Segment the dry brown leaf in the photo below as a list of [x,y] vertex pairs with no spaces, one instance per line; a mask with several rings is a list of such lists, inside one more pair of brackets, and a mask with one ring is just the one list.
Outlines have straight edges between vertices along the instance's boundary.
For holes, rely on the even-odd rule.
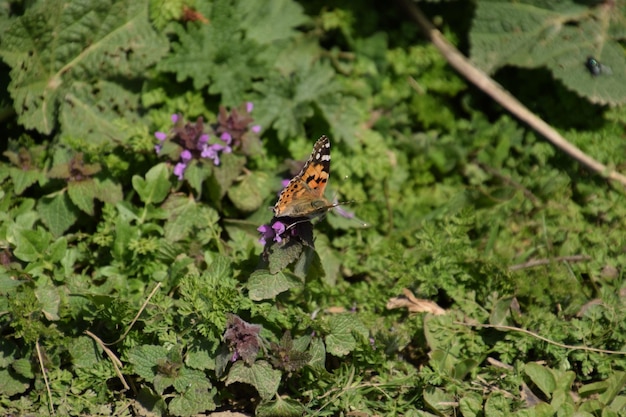
[[445,314],[445,310],[432,301],[424,299],[417,299],[410,290],[405,288],[403,291],[404,297],[394,297],[389,300],[386,306],[387,309],[407,308],[409,312],[418,313],[423,312],[435,315],[441,315]]

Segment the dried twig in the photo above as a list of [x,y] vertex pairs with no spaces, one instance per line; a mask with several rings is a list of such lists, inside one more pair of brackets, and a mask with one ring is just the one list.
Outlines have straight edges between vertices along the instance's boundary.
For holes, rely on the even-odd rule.
[[589,256],[585,255],[574,255],[570,256],[564,256],[547,259],[536,259],[525,262],[525,263],[513,265],[509,267],[509,271],[514,271],[522,269],[529,268],[542,265],[546,265],[555,262],[580,262],[589,260],[593,259]]
[[51,415],[55,415],[55,412],[49,382],[47,376],[46,370],[43,361],[43,356],[40,347],[38,339],[35,344],[37,354],[44,381],[46,388],[49,401],[49,407]]
[[615,351],[596,348],[579,345],[570,345],[557,342],[525,329],[511,326],[501,325],[495,325],[475,323],[467,323],[454,321],[454,324],[471,327],[493,328],[499,330],[506,330],[518,332],[525,334],[555,346],[570,350],[578,350],[617,355],[626,355],[626,351]]
[[570,143],[553,128],[527,108],[491,78],[476,67],[450,43],[444,37],[430,22],[423,14],[416,5],[409,0],[397,0],[421,29],[425,35],[442,54],[449,64],[456,69],[459,73],[522,121],[526,123],[533,129],[543,136],[554,145],[592,171],[604,177],[626,185],[626,176],[610,169],[606,166],[592,158]]

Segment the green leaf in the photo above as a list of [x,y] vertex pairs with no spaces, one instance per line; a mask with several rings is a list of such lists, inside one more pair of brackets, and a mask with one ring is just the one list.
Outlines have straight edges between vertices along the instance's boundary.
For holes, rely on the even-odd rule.
[[11,167],[9,170],[10,175],[14,185],[14,189],[15,193],[19,195],[23,193],[26,189],[38,181],[45,179],[45,175],[40,171],[31,169],[27,170]]
[[258,361],[250,366],[245,365],[242,361],[237,361],[233,365],[228,374],[226,381],[226,386],[236,382],[246,383],[255,387],[262,399],[267,400],[271,399],[276,394],[281,378],[281,372],[272,368],[269,363],[262,361]]
[[166,164],[162,163],[153,167],[146,173],[145,180],[139,176],[135,175],[132,179],[133,188],[137,191],[141,199],[146,205],[151,204],[157,204],[163,201],[168,194],[171,186],[169,179],[169,173]]
[[94,216],[94,200],[99,193],[99,190],[96,182],[92,179],[87,179],[82,181],[70,181],[68,184],[68,194],[72,202],[79,208],[90,216]]
[[268,180],[269,176],[265,173],[259,172],[258,173],[250,174],[245,176],[242,181],[230,187],[227,192],[228,196],[235,206],[241,211],[250,212],[259,208],[263,203],[267,194],[271,191]]
[[23,358],[25,359],[19,359],[12,363],[12,369],[19,375],[25,378],[30,379],[35,379],[35,374],[33,371],[33,364],[30,360]]
[[214,201],[220,201],[241,173],[246,161],[245,157],[244,157],[231,153],[229,154],[222,154],[220,158],[220,165],[213,170],[213,176],[212,180],[215,182],[215,186],[210,186],[209,192]]
[[512,297],[509,297],[498,300],[495,304],[490,315],[489,324],[494,325],[506,325],[508,320],[510,316],[510,309],[513,298]]
[[210,390],[197,385],[190,385],[186,391],[179,395],[174,397],[169,404],[168,409],[171,414],[179,416],[188,416],[197,415],[208,410],[214,410],[216,407],[214,400],[217,390],[214,388]]
[[[147,1],[75,1],[51,0],[26,8],[26,13],[16,19],[3,33],[0,55],[11,68],[11,81],[9,88],[20,123],[26,127],[47,134],[56,126],[56,114],[62,104],[67,110],[73,106],[81,106],[71,98],[82,94],[78,92],[92,81],[100,79],[121,77],[127,79],[142,75],[146,68],[166,53],[167,45],[165,38],[154,33],[147,17]],[[92,114],[115,112],[114,107],[117,103],[98,101],[99,111],[93,107]],[[100,129],[94,129],[94,138],[101,140]],[[81,119],[74,119],[73,123],[82,123]]]
[[[90,144],[96,146],[105,144],[125,141],[129,135],[125,126],[143,123],[138,113],[140,112],[139,94],[128,90],[112,81],[100,80],[89,83],[76,80],[72,86],[72,91],[66,94],[59,110],[59,119],[62,126],[62,138],[86,138]],[[107,103],[106,107],[102,107],[101,103]]]
[[325,235],[318,235],[315,242],[316,246],[316,250],[319,256],[324,272],[324,280],[328,285],[333,286],[337,285],[337,280],[339,276],[339,271],[341,264],[341,260],[337,257],[336,253],[331,246],[328,237]]
[[307,411],[303,405],[298,402],[288,398],[284,399],[280,396],[277,396],[275,400],[261,404],[259,406],[255,411],[255,415],[259,417],[298,417],[304,415]]
[[[626,85],[617,74],[626,74],[626,61],[618,38],[612,37],[613,25],[623,25],[623,19],[612,19],[610,13],[606,13],[601,5],[589,8],[570,2],[538,3],[522,2],[480,1],[476,10],[476,16],[470,36],[472,61],[491,74],[504,65],[512,65],[528,68],[547,67],[570,89],[596,103],[605,104],[615,104],[626,103]],[[584,65],[588,56],[592,56],[609,68],[612,74],[592,76]]]
[[369,331],[359,319],[353,314],[340,314],[328,317],[328,324],[331,332],[325,338],[327,352],[337,356],[344,356],[355,350],[357,341],[353,334],[359,334],[365,341],[369,336]]
[[257,301],[274,298],[279,294],[301,284],[301,282],[291,279],[285,274],[281,272],[273,274],[266,270],[256,270],[250,276],[247,285],[250,299]]
[[476,393],[467,392],[463,396],[459,401],[459,409],[464,417],[476,417],[482,414],[482,396]]
[[555,390],[556,386],[556,382],[553,374],[551,370],[540,365],[532,362],[525,364],[524,368],[524,372],[529,376],[532,381],[546,396],[551,397]]
[[626,372],[616,371],[606,379],[607,389],[599,398],[602,403],[607,405],[611,404],[616,397],[622,390],[626,384]]
[[38,227],[36,230],[16,230],[14,235],[16,247],[14,251],[15,256],[24,261],[29,262],[33,262],[41,258],[46,251],[52,240],[52,237],[50,233]]
[[300,258],[305,248],[303,243],[298,239],[289,239],[278,243],[272,242],[267,242],[265,250],[268,252],[269,270],[270,274],[276,274],[280,272],[288,266]]
[[236,3],[239,10],[237,14],[241,16],[241,27],[246,28],[246,37],[251,39],[260,44],[269,44],[278,40],[292,37],[297,33],[295,28],[304,24],[310,20],[308,16],[304,13],[303,7],[299,4],[291,0],[276,0],[268,3],[258,2],[243,1]]
[[303,122],[314,115],[314,106],[318,101],[322,102],[324,97],[328,94],[339,92],[339,87],[334,81],[334,71],[326,64],[318,63],[296,73],[292,76],[282,76],[275,74],[263,82],[255,84],[255,88],[263,98],[259,102],[259,111],[258,122],[263,126],[273,126],[278,132],[279,138],[284,141],[287,137],[304,136]]
[[56,286],[50,285],[46,285],[35,288],[35,294],[42,307],[42,311],[45,316],[47,320],[56,321],[60,319],[58,314],[60,302],[60,298],[59,291]]
[[258,45],[244,38],[243,32],[240,28],[239,15],[231,0],[220,0],[212,3],[211,15],[207,17],[212,24],[179,25],[173,26],[179,42],[172,44],[172,52],[158,64],[159,71],[175,72],[178,83],[188,78],[192,79],[194,89],[198,90],[208,85],[210,94],[221,94],[221,103],[225,105],[236,106],[245,100],[245,92],[252,88],[252,77],[258,77],[263,64],[259,61],[260,49]]
[[26,392],[30,385],[30,381],[25,378],[16,375],[11,372],[7,369],[0,369],[0,391],[4,395],[9,397]]
[[72,203],[66,193],[59,193],[51,197],[43,197],[39,202],[37,206],[37,210],[43,222],[55,236],[60,236],[77,221],[80,211]]
[[510,406],[506,398],[502,394],[498,393],[491,393],[485,402],[484,411],[484,415],[492,417],[507,417],[511,415]]
[[174,381],[174,387],[180,395],[173,398],[169,405],[169,410],[172,414],[180,416],[188,416],[197,414],[207,410],[214,410],[216,406],[213,399],[217,391],[212,387],[204,372],[183,367]]
[[92,339],[86,336],[80,336],[74,340],[73,343],[68,347],[70,355],[72,356],[72,363],[77,368],[84,368],[88,369],[94,367],[99,361],[100,357],[99,355],[101,351]]
[[168,350],[162,346],[143,345],[131,349],[128,354],[128,361],[133,365],[133,369],[136,374],[149,381],[154,381],[154,379],[157,374],[156,370],[160,360],[167,359]]
[[326,349],[324,344],[322,340],[318,338],[315,338],[311,340],[310,346],[308,351],[311,356],[311,358],[309,362],[309,366],[319,371],[325,370],[326,358]]
[[190,196],[178,195],[170,195],[164,203],[162,207],[169,215],[168,221],[165,225],[165,238],[171,242],[176,242],[188,236],[194,225],[198,225],[198,206],[195,200]]

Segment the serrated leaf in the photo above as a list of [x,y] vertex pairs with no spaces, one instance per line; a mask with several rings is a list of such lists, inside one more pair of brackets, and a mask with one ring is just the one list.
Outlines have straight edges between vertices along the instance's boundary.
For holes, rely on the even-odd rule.
[[171,195],[164,203],[162,207],[169,215],[168,220],[165,225],[165,239],[171,242],[176,242],[186,237],[198,220],[198,206],[194,199],[189,196],[179,195]]
[[556,387],[556,382],[553,374],[551,370],[540,365],[532,362],[525,364],[524,368],[524,372],[529,376],[532,381],[546,396],[551,397]]
[[133,176],[132,181],[133,187],[137,192],[142,200],[146,205],[151,204],[157,204],[163,201],[169,192],[171,185],[169,181],[169,172],[165,164],[161,163],[150,169],[146,174],[145,179],[137,175]]
[[[470,37],[472,62],[491,74],[507,64],[527,68],[549,67],[556,77],[561,79],[568,88],[596,103],[615,104],[626,102],[626,83],[623,78],[626,73],[626,60],[618,40],[611,37],[612,25],[623,25],[623,19],[611,19],[610,13],[606,13],[604,4],[589,8],[570,2],[537,3],[523,2],[479,1]],[[605,75],[593,77],[585,67],[587,56],[593,56],[606,66],[615,68],[614,75]]]
[[266,195],[267,195],[270,190],[268,176],[266,173],[258,172],[257,173],[246,175],[243,180],[229,188],[227,192],[228,196],[235,206],[240,210],[249,212],[257,209],[262,205]]
[[17,195],[21,194],[29,187],[41,179],[42,179],[46,176],[44,174],[36,170],[25,170],[17,168],[11,167],[9,170],[10,175],[14,185],[14,190]]
[[[81,137],[87,139],[91,144],[98,145],[113,141],[120,142],[128,136],[123,124],[118,122],[123,119],[126,124],[138,124],[142,122],[139,116],[139,94],[129,90],[113,82],[105,80],[98,80],[91,83],[87,83],[77,80],[72,85],[72,90],[65,95],[59,110],[59,120],[61,124],[62,137]],[[106,106],[101,105],[106,102]]]
[[72,202],[80,209],[89,215],[94,216],[94,199],[98,193],[98,187],[96,182],[92,179],[87,179],[82,181],[70,181],[68,184],[68,194]]
[[354,314],[341,314],[328,317],[328,324],[330,328],[330,332],[325,338],[327,352],[336,356],[344,356],[355,350],[357,341],[352,333],[358,333],[364,338],[368,337],[369,333],[367,329],[359,319]]
[[291,238],[288,240],[284,240],[278,243],[272,243],[268,250],[269,272],[276,275],[278,273],[291,264],[299,259],[304,249],[303,243],[298,239]]
[[[20,121],[26,127],[47,134],[55,127],[57,110],[66,96],[76,91],[75,81],[120,77],[127,79],[142,74],[146,67],[157,61],[167,50],[167,43],[164,37],[156,35],[147,18],[147,1],[72,1],[54,0],[37,3],[11,24],[3,33],[0,55],[12,69],[9,90],[14,100],[14,106]],[[105,102],[99,102],[108,111],[114,107]]]
[[33,365],[31,361],[27,359],[23,358],[24,359],[19,359],[12,363],[12,369],[19,375],[25,378],[32,379],[35,377],[35,374],[32,367]]
[[122,185],[108,178],[101,181],[97,179],[99,186],[99,194],[96,196],[100,201],[111,204],[116,204],[121,201],[122,201],[123,197]]
[[7,369],[0,369],[0,391],[6,396],[12,396],[26,392],[30,385],[30,381],[25,378],[16,375],[12,373]]
[[58,314],[60,302],[60,296],[57,288],[51,285],[46,285],[35,288],[35,295],[40,304],[42,308],[42,312],[45,316],[47,320],[54,321],[60,320]]
[[168,352],[166,348],[162,346],[143,345],[131,349],[128,354],[128,360],[133,366],[134,371],[143,378],[152,382],[157,374],[156,370],[160,360],[166,359]]
[[276,394],[281,378],[281,372],[272,368],[269,363],[262,361],[258,361],[250,366],[245,365],[242,361],[238,361],[233,365],[228,374],[226,381],[226,386],[236,382],[246,383],[253,386],[259,393],[262,399],[267,400],[271,399]]
[[259,301],[267,299],[273,299],[279,294],[288,290],[298,284],[289,279],[284,273],[280,272],[274,274],[270,273],[266,270],[257,270],[251,274],[247,284],[250,298],[255,301]]
[[255,411],[255,415],[258,417],[297,417],[305,415],[306,410],[304,406],[296,401],[288,398],[284,399],[278,395],[275,400],[261,404],[259,406]]
[[72,358],[73,365],[77,368],[93,368],[99,361],[100,350],[96,345],[93,339],[85,336],[79,336],[78,338],[74,339],[72,344],[68,346],[69,352]]
[[238,105],[245,100],[245,92],[249,90],[252,85],[252,77],[259,77],[259,69],[264,67],[258,59],[260,52],[259,46],[243,37],[243,33],[239,26],[239,16],[236,9],[229,0],[214,1],[210,16],[206,16],[212,23],[207,25],[201,24],[183,26],[178,24],[174,28],[179,42],[172,45],[172,50],[166,59],[162,60],[158,67],[160,71],[175,72],[177,81],[181,82],[188,78],[192,79],[194,89],[200,89],[208,85],[210,94],[221,94],[221,104],[232,106]]
[[77,221],[80,211],[72,203],[66,193],[59,193],[51,197],[44,197],[38,201],[37,211],[43,222],[55,236],[60,236]]
[[39,259],[46,251],[52,239],[52,235],[46,231],[39,228],[35,230],[25,230],[19,229],[14,232],[15,246],[14,255],[20,259],[27,262],[33,262]]
[[326,349],[324,344],[322,340],[318,338],[311,339],[311,342],[308,351],[311,356],[311,358],[309,362],[309,366],[319,371],[325,369],[326,359]]
[[278,137],[284,141],[287,137],[304,136],[303,122],[314,114],[314,106],[317,102],[321,102],[326,95],[339,92],[338,86],[334,81],[334,71],[326,64],[319,63],[295,73],[293,77],[282,76],[276,73],[262,83],[256,83],[255,87],[262,97],[259,103],[258,122],[263,126],[273,126],[278,132]]
[[169,404],[168,409],[171,414],[179,416],[189,416],[196,415],[205,411],[215,410],[216,406],[213,399],[216,393],[216,389],[209,389],[192,385],[190,385],[182,394],[174,397]]
[[276,41],[280,39],[285,39],[293,36],[296,32],[295,28],[304,24],[310,20],[304,12],[303,7],[299,4],[291,0],[276,0],[271,2],[252,2],[248,1],[238,2],[237,6],[239,9],[238,13],[241,17],[241,27],[246,28],[246,36],[261,44],[268,44]]
[[212,198],[220,201],[237,178],[241,173],[246,161],[245,157],[244,157],[231,153],[229,154],[222,154],[220,160],[220,165],[213,170],[213,179],[216,183],[217,187],[210,190]]

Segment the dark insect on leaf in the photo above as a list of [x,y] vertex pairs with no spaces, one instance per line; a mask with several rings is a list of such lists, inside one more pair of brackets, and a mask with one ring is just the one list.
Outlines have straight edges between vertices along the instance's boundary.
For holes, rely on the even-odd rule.
[[589,56],[585,62],[585,66],[592,76],[598,76],[603,74],[608,75],[612,73],[610,68],[600,63],[598,60],[591,56]]

